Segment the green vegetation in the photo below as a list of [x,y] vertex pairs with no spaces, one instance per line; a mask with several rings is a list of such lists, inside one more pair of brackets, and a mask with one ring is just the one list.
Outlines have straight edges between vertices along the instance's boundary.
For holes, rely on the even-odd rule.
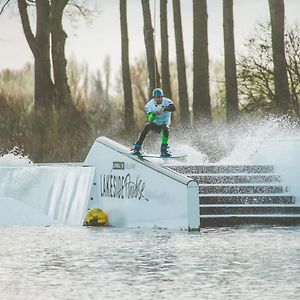
[[[123,134],[125,130],[118,116],[122,108],[119,101],[113,98],[107,101],[100,78],[95,76],[88,80],[84,81],[80,72],[82,67],[73,62],[73,68],[70,72],[71,91],[74,101],[74,106],[51,107],[46,109],[34,109],[33,104],[33,74],[31,66],[27,64],[21,71],[3,70],[0,74],[0,134],[1,154],[5,153],[17,146],[25,154],[29,154],[31,159],[36,162],[49,162],[82,161],[86,155],[93,141],[99,136],[105,133],[109,134],[113,137]],[[90,91],[87,87],[88,82],[92,87]],[[117,102],[116,106],[113,102]]]

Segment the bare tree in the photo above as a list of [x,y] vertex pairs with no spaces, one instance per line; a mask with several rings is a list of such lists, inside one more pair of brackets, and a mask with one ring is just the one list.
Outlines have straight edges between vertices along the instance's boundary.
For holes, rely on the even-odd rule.
[[[91,13],[86,7],[87,3],[83,0],[29,0],[17,0],[19,12],[25,37],[34,57],[35,67],[35,78],[34,107],[36,108],[54,105],[58,106],[63,105],[73,105],[66,70],[67,61],[65,57],[65,44],[67,35],[63,28],[62,24],[63,14],[68,3],[71,7],[75,7],[82,15],[86,16]],[[31,6],[35,8],[36,27],[34,35],[29,17],[28,9]],[[0,15],[5,9],[13,0],[0,1]],[[53,74],[50,73],[53,69]]]
[[72,100],[66,71],[67,61],[65,55],[65,44],[67,35],[63,28],[62,22],[63,16],[63,12],[69,0],[52,0],[51,3],[51,48],[53,67],[53,71],[57,105],[68,105],[72,104]]
[[176,48],[177,66],[178,85],[179,97],[180,115],[180,119],[182,123],[189,123],[189,106],[187,86],[186,72],[186,68],[184,50],[182,30],[181,14],[180,1],[178,0],[173,0],[174,27],[175,33]]
[[269,5],[271,21],[272,35],[273,60],[274,68],[274,74],[275,96],[274,94],[275,110],[278,112],[283,113],[287,113],[291,107],[290,94],[288,82],[285,52],[284,35],[284,0],[269,0]]
[[225,70],[225,76],[226,98],[226,113],[227,121],[234,121],[238,117],[239,111],[239,106],[237,86],[236,61],[235,53],[234,34],[233,11],[233,0],[223,0],[223,18],[224,40],[224,48]]
[[[109,92],[110,84],[111,66],[111,60],[109,55],[108,54],[105,58],[103,68],[104,68],[105,80],[105,92],[106,98],[105,96],[107,103],[109,100]],[[123,1],[126,2],[126,1],[127,0]]]
[[172,98],[172,94],[170,80],[169,56],[168,28],[167,9],[167,4],[168,0],[161,0],[160,3],[160,15],[161,37],[161,68],[162,86],[164,93],[167,97]]
[[130,69],[132,78],[132,84],[134,103],[134,107],[137,107],[138,112],[139,111],[143,111],[145,106],[145,105],[149,99],[148,98],[148,88],[149,90],[148,84],[148,80],[147,65],[146,58],[142,55],[138,56],[140,57],[135,58],[135,60],[133,64]]
[[127,0],[120,0],[120,16],[121,30],[121,34],[122,54],[121,52],[122,60],[122,73],[123,81],[124,101],[125,113],[124,117],[125,123],[125,128],[131,131],[134,124],[132,120],[133,114],[133,108],[132,87],[129,62],[128,36],[127,21]]
[[151,14],[149,2],[148,0],[141,0],[142,4],[143,13],[144,25],[144,37],[146,50],[147,60],[148,73],[149,77],[150,88],[150,92],[156,87],[160,87],[160,76],[158,71],[156,58],[155,51],[154,39],[153,36],[154,30],[152,26],[151,18]]
[[28,4],[26,0],[18,0],[18,6],[24,32],[26,39],[35,59],[35,78],[34,101],[34,107],[37,108],[50,106],[54,103],[55,95],[54,85],[51,76],[50,46],[50,6],[48,0],[41,0],[36,2],[36,34],[34,35],[32,31],[27,10]]
[[212,119],[212,115],[210,99],[209,82],[209,68],[208,45],[207,22],[208,17],[207,12],[207,5],[206,0],[193,0],[193,39],[194,43],[193,54],[193,111],[194,121],[199,120],[203,117],[206,119],[211,120]]
[[[270,113],[274,111],[275,102],[274,73],[273,55],[271,31],[271,23],[267,24],[258,24],[255,30],[249,38],[245,46],[248,50],[246,54],[241,56],[238,61],[238,70],[239,90],[244,99],[242,99],[242,110],[249,113],[254,112]],[[285,35],[285,54],[287,62],[287,69],[291,102],[293,107],[289,110],[289,114],[299,116],[300,84],[300,30],[296,24],[293,28],[289,28]]]

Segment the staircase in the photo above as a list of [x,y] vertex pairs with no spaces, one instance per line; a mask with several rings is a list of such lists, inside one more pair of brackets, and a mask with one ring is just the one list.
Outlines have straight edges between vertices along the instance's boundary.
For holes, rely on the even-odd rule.
[[200,225],[202,227],[231,226],[245,224],[268,224],[289,225],[300,224],[300,207],[295,205],[295,198],[288,191],[288,187],[282,185],[280,176],[275,173],[274,166],[268,165],[193,165],[185,166],[168,166],[173,170],[195,180],[199,185]]

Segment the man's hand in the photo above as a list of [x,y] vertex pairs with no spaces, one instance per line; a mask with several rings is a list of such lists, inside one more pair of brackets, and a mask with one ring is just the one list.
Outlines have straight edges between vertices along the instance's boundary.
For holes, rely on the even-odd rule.
[[148,120],[149,122],[153,122],[155,119],[157,115],[161,115],[164,111],[164,107],[162,107],[158,110],[153,112],[150,112],[148,115]]
[[148,115],[148,120],[149,122],[153,122],[154,121],[156,117],[154,113],[155,112],[150,112]]
[[174,109],[176,109],[174,104],[172,103],[173,104],[169,104],[166,108],[165,106],[164,111],[167,111],[172,112],[176,110]]

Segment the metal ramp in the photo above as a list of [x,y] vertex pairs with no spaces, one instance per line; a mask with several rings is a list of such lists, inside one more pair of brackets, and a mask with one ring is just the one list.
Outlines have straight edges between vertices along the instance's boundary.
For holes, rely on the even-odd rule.
[[95,169],[95,175],[88,205],[89,208],[101,208],[108,216],[109,225],[119,227],[141,227],[179,229],[192,231],[199,230],[200,223],[199,212],[199,207],[198,184],[192,179],[173,171],[159,163],[155,163],[145,158],[135,156],[131,154],[128,148],[116,142],[104,137],[99,137],[94,143],[89,152],[84,162],[84,166],[93,166]]
[[296,205],[294,196],[289,191],[288,187],[283,184],[280,175],[275,173],[275,168],[271,165],[182,165],[178,166],[168,166],[169,168],[190,178],[196,181],[199,185],[200,226],[204,227],[229,226],[247,224],[293,225],[300,224],[300,207]]

